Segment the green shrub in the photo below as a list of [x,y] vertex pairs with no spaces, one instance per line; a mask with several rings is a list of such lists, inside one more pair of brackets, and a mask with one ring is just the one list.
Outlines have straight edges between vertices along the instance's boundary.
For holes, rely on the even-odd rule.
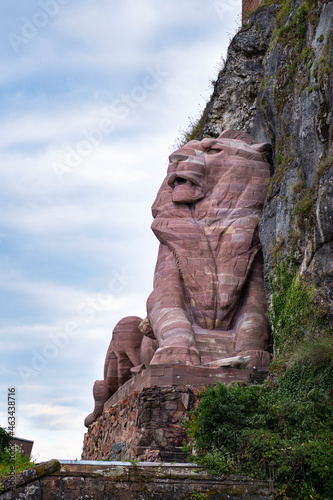
[[327,332],[329,328],[327,320],[322,317],[312,300],[314,289],[309,289],[298,272],[295,264],[292,260],[288,261],[277,259],[277,262],[274,279],[270,274],[269,280],[272,293],[272,297],[270,309],[270,317],[274,342],[275,353],[280,354],[294,348],[297,344],[315,336],[322,331]]
[[4,429],[1,426],[0,429],[0,453],[4,451],[8,446],[10,442],[11,438],[10,434]]
[[195,437],[196,443],[199,449],[206,450],[210,448],[212,441],[217,448],[225,447],[231,452],[235,452],[242,440],[243,427],[252,426],[252,410],[257,400],[257,386],[251,386],[250,390],[244,391],[242,386],[237,384],[228,390],[224,384],[218,384],[217,389],[211,386],[207,387],[200,402],[200,410],[194,412],[188,429],[190,435]]
[[[9,435],[9,439],[4,447],[1,446],[0,457],[0,478],[12,476],[14,474],[22,471],[34,465],[34,462],[30,460],[29,455],[24,455],[20,446],[16,445],[11,441],[11,437],[7,432],[6,441]],[[0,431],[0,437],[2,434]]]
[[313,340],[313,345],[308,345],[303,350],[299,347],[290,358],[291,365],[280,378],[279,389],[275,389],[266,384],[260,386],[253,384],[245,387],[237,384],[229,388],[219,383],[216,388],[208,386],[186,426],[190,441],[187,448],[194,451],[193,460],[207,467],[215,474],[242,473],[261,479],[273,478],[284,494],[293,494],[295,498],[317,500],[332,499],[333,485],[333,375],[333,337],[326,337]]
[[320,336],[315,339],[309,339],[297,347],[294,351],[288,358],[289,368],[280,379],[279,384],[279,390],[281,394],[287,397],[297,398],[305,392],[310,394],[314,391],[319,394],[319,391],[328,391],[333,390],[333,338],[330,334],[325,336]]

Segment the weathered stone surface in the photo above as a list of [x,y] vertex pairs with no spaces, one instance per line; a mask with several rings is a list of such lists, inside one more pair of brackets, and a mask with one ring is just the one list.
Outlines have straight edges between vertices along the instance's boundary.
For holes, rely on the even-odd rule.
[[242,22],[244,22],[251,12],[255,10],[263,1],[264,0],[242,0]]
[[[227,61],[216,82],[203,129],[201,137],[216,137],[225,129],[237,129],[252,134],[253,125],[257,109],[257,96],[264,73],[264,57],[268,49],[277,7],[274,5],[266,9],[257,11],[251,16],[239,34],[234,37],[229,46]],[[255,139],[261,141],[254,135]]]
[[183,444],[186,440],[186,435],[182,424],[198,401],[197,395],[200,388],[186,386],[170,387],[156,387],[146,388],[139,392],[133,392],[105,410],[100,418],[90,426],[84,438],[84,443],[82,455],[82,459],[93,460],[125,460],[148,461],[174,460],[181,461],[186,460],[186,455],[182,450]]
[[1,481],[2,491],[5,492],[12,489],[13,487],[17,488],[21,486],[35,481],[42,477],[56,472],[60,470],[60,462],[57,460],[49,460],[51,461],[41,463],[34,467],[32,467],[17,474]]
[[116,393],[110,397],[108,401],[103,405],[105,410],[116,404],[133,392],[138,392],[147,387],[154,387],[181,386],[186,385],[195,387],[209,385],[216,385],[218,380],[226,384],[237,381],[247,384],[249,381],[249,375],[253,370],[244,369],[240,370],[232,367],[222,367],[198,366],[194,367],[187,365],[151,365],[148,369],[141,372],[133,377],[120,387]]
[[190,499],[193,495],[217,499],[252,500],[270,500],[278,491],[267,481],[255,481],[244,476],[234,476],[219,478],[212,477],[204,470],[196,465],[163,463],[148,463],[132,464],[126,461],[122,464],[113,462],[81,462],[61,461],[60,476],[47,475],[34,482],[18,488],[14,488],[6,493],[0,493],[0,500],[17,500],[21,499],[32,500],[68,500],[72,499],[93,500],[113,499],[118,500],[152,500],[161,499],[165,500]]
[[152,229],[161,243],[154,278],[154,289],[147,302],[148,317],[159,346],[151,362],[152,365],[165,363],[195,365],[200,365],[202,361],[196,343],[195,332],[211,332],[217,340],[224,333],[229,332],[236,336],[233,355],[252,356],[251,364],[268,366],[270,361],[269,346],[269,326],[266,314],[266,301],[263,285],[262,262],[257,231],[257,226],[270,178],[270,168],[265,156],[270,152],[270,144],[256,144],[250,135],[237,131],[224,131],[217,139],[205,139],[201,141],[190,141],[170,156],[168,174],[161,187],[152,208],[154,219]]
[[[89,427],[84,439],[82,459],[93,460],[102,460],[173,461],[186,461],[186,454],[181,450],[187,439],[183,426],[184,419],[188,418],[198,401],[198,394],[208,385],[216,385],[218,381],[229,385],[240,381],[239,372],[245,377],[240,382],[246,385],[249,381],[260,383],[264,381],[267,373],[219,367],[194,367],[183,365],[163,365],[158,367],[152,366],[127,382],[105,403],[102,415],[93,423]],[[159,380],[169,381],[169,385],[162,387],[157,386]]]
[[[304,38],[298,39],[299,49],[291,36],[287,40],[278,38],[276,43],[272,43],[265,57],[263,78],[267,85],[259,91],[257,113],[252,133],[259,140],[270,140],[275,148],[275,172],[260,224],[260,236],[264,250],[266,279],[270,270],[274,273],[272,254],[278,251],[284,256],[293,255],[308,283],[316,288],[314,299],[333,327],[333,218],[332,214],[333,184],[333,160],[332,127],[333,123],[332,58],[333,3],[317,2],[304,21]],[[297,1],[285,24],[285,28],[289,27],[303,2]],[[297,65],[290,64],[296,59]],[[266,282],[268,295],[270,290]]]
[[139,327],[142,322],[141,318],[134,316],[122,318],[114,328],[112,338],[106,356],[104,367],[104,379],[96,381],[93,388],[93,392],[95,403],[94,411],[86,417],[85,424],[87,427],[101,415],[104,408],[104,404],[109,398],[122,385],[134,374],[139,372],[143,367],[148,367],[151,360],[157,347],[157,341],[151,339],[143,334]]

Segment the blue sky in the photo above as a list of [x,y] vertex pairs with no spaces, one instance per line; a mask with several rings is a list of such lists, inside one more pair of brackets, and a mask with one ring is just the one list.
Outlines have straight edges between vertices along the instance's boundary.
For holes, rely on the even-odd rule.
[[17,387],[17,436],[34,440],[34,455],[39,460],[80,458],[84,432],[83,419],[93,409],[92,387],[94,380],[102,377],[105,353],[116,321],[127,315],[145,316],[145,302],[151,290],[158,245],[150,229],[152,218],[150,208],[166,172],[168,156],[180,133],[202,109],[212,90],[211,82],[216,76],[230,40],[240,23],[241,2],[233,0],[139,0],[99,0],[46,0],[23,2],[1,1],[0,112],[1,135],[0,232],[1,271],[0,278],[1,329],[0,406],[0,425],[7,427],[7,387]]

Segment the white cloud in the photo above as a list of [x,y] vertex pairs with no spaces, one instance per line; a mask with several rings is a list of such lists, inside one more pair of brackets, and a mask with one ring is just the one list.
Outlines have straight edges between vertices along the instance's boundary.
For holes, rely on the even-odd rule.
[[160,19],[151,1],[142,0],[139,4],[135,1],[119,2],[100,2],[98,9],[90,3],[86,3],[78,11],[73,4],[60,16],[55,20],[55,27],[66,39],[78,41],[80,45],[96,55],[97,59],[100,54],[109,54],[110,62],[114,63],[117,59],[126,61],[126,57],[130,54],[139,56],[139,63],[143,56],[142,45],[148,42],[156,32]]

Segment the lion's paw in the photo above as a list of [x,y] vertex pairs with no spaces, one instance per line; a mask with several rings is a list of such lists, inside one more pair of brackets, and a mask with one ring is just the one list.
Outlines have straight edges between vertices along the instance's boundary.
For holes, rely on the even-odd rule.
[[246,357],[250,356],[251,360],[247,367],[248,369],[253,368],[251,369],[255,368],[261,370],[267,370],[273,358],[272,354],[266,351],[262,350],[247,350],[241,352],[236,355],[241,356],[245,358]]
[[181,364],[193,366],[200,366],[201,362],[199,352],[196,347],[176,346],[170,346],[166,347],[161,347],[157,349],[152,360],[150,364],[152,365],[169,364]]

